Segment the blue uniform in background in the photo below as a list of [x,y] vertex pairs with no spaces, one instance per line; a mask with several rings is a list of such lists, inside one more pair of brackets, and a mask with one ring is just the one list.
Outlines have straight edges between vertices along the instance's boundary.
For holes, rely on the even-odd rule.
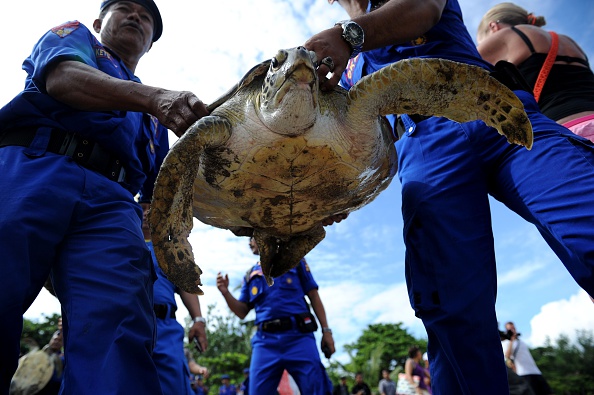
[[[50,97],[45,90],[45,76],[49,67],[61,60],[73,60],[85,63],[116,78],[141,82],[119,58],[102,45],[85,26],[75,21],[54,28],[43,36],[22,66],[27,73],[25,89],[0,110],[0,136],[9,135],[18,137],[28,132],[34,136],[28,147],[12,143],[0,148],[0,249],[5,270],[0,280],[0,337],[5,341],[0,360],[0,393],[6,393],[18,359],[23,314],[37,296],[51,271],[54,288],[62,306],[65,353],[65,362],[63,394],[161,394],[156,368],[151,357],[155,337],[155,319],[153,311],[153,287],[154,273],[149,252],[141,232],[142,210],[134,198],[150,175],[144,195],[150,197],[154,178],[162,160],[156,153],[158,146],[168,147],[167,132],[151,115],[133,112],[109,111],[102,112],[78,111]],[[70,156],[52,152],[55,135],[73,131],[79,138],[75,149],[99,146],[110,155],[109,164],[123,165],[126,174],[118,170],[115,179],[109,179],[109,171],[91,170]]]
[[228,384],[230,385],[223,385],[219,387],[219,395],[235,395],[237,392],[236,387],[232,384]]
[[174,295],[178,288],[169,281],[159,266],[154,251],[152,242],[147,240],[147,245],[150,249],[157,278],[154,284],[154,304],[159,307],[163,307],[162,316],[157,316],[157,339],[153,354],[153,359],[156,365],[163,394],[182,394],[190,395],[194,393],[191,387],[189,369],[183,346],[185,334],[184,329],[175,318],[177,307]]
[[[255,322],[259,327],[252,339],[252,353],[249,377],[249,394],[275,394],[284,370],[288,371],[297,384],[302,394],[318,395],[331,393],[332,385],[321,362],[313,331],[306,333],[300,332],[296,325],[294,316],[298,314],[308,312],[309,308],[304,298],[307,292],[318,287],[304,259],[297,267],[274,279],[274,284],[268,287],[259,264],[254,266],[243,281],[239,301],[246,303],[255,310],[256,316]],[[264,322],[281,318],[290,318],[292,322],[289,329],[273,332],[268,332],[261,329]]]
[[[534,130],[534,145],[531,151],[507,143],[506,139],[480,121],[459,124],[444,118],[434,117],[415,123],[408,115],[402,117],[406,132],[396,144],[399,160],[399,177],[402,184],[402,207],[406,253],[406,277],[411,304],[428,332],[428,352],[431,363],[432,387],[434,394],[508,394],[507,376],[501,353],[495,310],[497,285],[495,258],[488,197],[489,194],[535,225],[579,285],[594,296],[594,206],[590,203],[594,192],[594,145],[589,141],[579,137],[542,115],[531,94],[523,91],[515,91],[523,103]],[[415,57],[437,57],[480,66],[489,69],[490,65],[481,59],[463,22],[460,8],[456,0],[449,0],[437,25],[416,40],[363,53],[349,63],[340,83],[349,87],[362,77],[398,60]]]

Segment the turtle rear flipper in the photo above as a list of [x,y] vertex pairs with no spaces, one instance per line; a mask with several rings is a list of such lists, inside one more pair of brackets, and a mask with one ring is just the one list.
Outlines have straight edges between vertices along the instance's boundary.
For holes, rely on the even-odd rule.
[[194,256],[188,238],[193,226],[193,189],[194,181],[198,172],[200,153],[206,148],[219,146],[229,139],[231,132],[231,125],[226,119],[210,116],[201,119],[192,125],[171,149],[163,162],[156,181],[149,217],[152,239],[156,257],[159,265],[169,280],[184,291],[195,294],[202,295],[200,275],[203,273],[194,261]]

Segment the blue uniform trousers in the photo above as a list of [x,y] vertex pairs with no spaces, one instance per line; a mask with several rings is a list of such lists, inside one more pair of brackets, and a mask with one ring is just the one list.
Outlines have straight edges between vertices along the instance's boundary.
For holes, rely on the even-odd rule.
[[164,394],[192,395],[194,392],[191,387],[189,376],[189,370],[186,358],[184,354],[184,328],[179,324],[175,318],[166,317],[165,319],[157,319],[157,341],[154,349],[153,358],[157,367],[160,383]]
[[154,276],[150,253],[145,244],[141,230],[142,211],[128,190],[100,175],[77,165],[70,158],[30,148],[8,146],[0,149],[0,245],[3,273],[0,277],[0,335],[6,346],[0,354],[1,393],[8,393],[8,382],[15,368],[18,356],[23,314],[35,299],[51,271],[54,287],[62,305],[65,349],[65,362],[63,394],[161,394],[157,373],[151,354],[155,338],[155,320],[153,311],[152,288]]
[[252,356],[249,377],[249,394],[275,394],[284,370],[288,371],[299,387],[301,394],[318,395],[327,395],[332,393],[332,385],[321,362],[313,333],[302,333],[296,329],[275,333],[264,332],[259,329],[252,339]]
[[431,366],[433,394],[469,394],[498,395],[508,393],[506,374],[498,332],[495,305],[497,282],[488,193],[528,221],[534,224],[580,286],[594,296],[594,206],[591,201],[594,194],[594,144],[577,136],[540,114],[532,96],[524,92],[516,92],[525,105],[533,126],[535,139],[532,151],[510,144],[493,129],[487,127],[481,122],[458,124],[442,118],[433,118],[420,122],[415,131],[406,134],[396,144],[399,157],[399,176],[402,184],[404,228],[406,251],[406,277],[411,304],[427,329]]

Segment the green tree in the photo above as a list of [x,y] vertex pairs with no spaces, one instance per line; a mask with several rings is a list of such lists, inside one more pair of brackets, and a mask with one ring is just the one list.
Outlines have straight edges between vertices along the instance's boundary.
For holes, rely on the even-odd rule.
[[21,337],[21,354],[25,354],[35,348],[41,348],[47,344],[48,344],[53,334],[57,329],[58,320],[61,316],[58,314],[54,314],[50,316],[42,315],[42,319],[37,321],[33,321],[26,319],[23,320],[23,329]]
[[381,370],[385,368],[402,372],[407,356],[409,347],[416,345],[425,350],[428,342],[424,339],[417,339],[402,327],[403,323],[381,323],[369,325],[355,343],[345,345],[345,349],[352,360],[347,365],[331,364],[329,370],[334,383],[341,376],[346,375],[351,376],[358,371],[362,372],[367,382],[375,382],[381,378]]
[[552,388],[555,394],[560,395],[594,395],[594,335],[592,331],[577,331],[577,344],[572,344],[568,336],[564,335],[559,336],[554,344],[547,338],[544,346],[530,350],[537,365]]

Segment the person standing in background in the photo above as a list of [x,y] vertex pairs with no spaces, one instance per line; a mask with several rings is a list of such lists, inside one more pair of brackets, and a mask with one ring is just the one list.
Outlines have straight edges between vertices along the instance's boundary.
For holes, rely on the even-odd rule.
[[[249,394],[275,394],[285,369],[293,378],[302,394],[315,395],[330,395],[332,391],[332,384],[320,359],[315,340],[314,333],[317,329],[316,317],[322,327],[321,347],[328,358],[334,351],[334,342],[331,330],[328,326],[324,306],[318,293],[318,287],[308,265],[303,258],[297,267],[274,279],[274,284],[269,287],[265,279],[259,262],[249,270],[243,281],[239,299],[235,298],[229,290],[229,277],[217,274],[217,286],[232,312],[242,319],[248,314],[251,309],[255,309],[257,330],[252,339],[252,355],[249,374]],[[254,255],[259,255],[259,250],[254,238],[250,237],[249,246]],[[316,316],[312,314],[304,296],[307,295]]]
[[206,319],[202,316],[200,303],[197,295],[191,294],[179,289],[169,281],[159,266],[153,248],[147,216],[150,209],[150,201],[140,199],[139,203],[143,210],[143,220],[142,229],[146,244],[151,252],[154,267],[157,277],[153,285],[154,295],[154,309],[157,320],[157,336],[153,356],[157,369],[162,390],[166,394],[192,395],[194,391],[191,389],[190,370],[184,350],[184,329],[177,320],[175,314],[177,307],[174,293],[178,293],[192,320],[188,335],[189,342],[193,347],[193,342],[197,341],[204,352],[208,346],[206,335]]
[[510,338],[502,340],[502,345],[504,356],[506,361],[511,361],[513,367],[516,374],[527,381],[535,395],[552,395],[553,392],[548,383],[542,375],[533,358],[527,345],[519,339],[519,334],[516,330],[514,323],[510,321],[505,324],[505,328]]

